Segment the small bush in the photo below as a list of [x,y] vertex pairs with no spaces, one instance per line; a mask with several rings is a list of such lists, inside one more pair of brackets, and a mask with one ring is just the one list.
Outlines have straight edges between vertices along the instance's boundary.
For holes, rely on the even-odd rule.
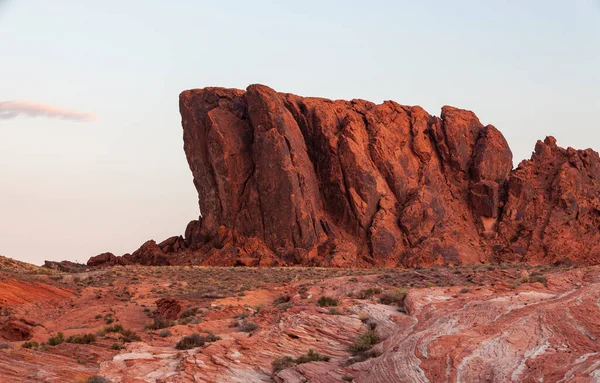
[[165,329],[166,330],[161,330],[159,334],[159,336],[164,338],[167,337],[171,336],[171,332],[170,331]]
[[78,334],[70,336],[66,339],[67,344],[68,343],[79,344],[88,344],[93,343],[96,339],[96,335],[92,334]]
[[0,343],[0,349],[8,349],[12,348],[12,345],[11,344],[7,342],[2,342],[4,343]]
[[332,297],[326,296],[322,296],[318,299],[317,304],[321,307],[326,307],[337,306],[340,304],[339,303],[338,299]]
[[277,305],[289,302],[291,298],[289,295],[281,295],[283,296],[279,296],[273,303],[275,305]]
[[206,343],[214,342],[220,339],[220,338],[212,334],[209,334],[205,336],[202,336],[198,334],[192,334],[182,338],[176,345],[175,348],[179,350],[186,350],[202,346]]
[[110,347],[110,349],[115,350],[120,350],[124,348],[124,346],[120,343],[117,342],[113,343]]
[[355,296],[358,299],[369,299],[375,295],[379,294],[383,291],[379,288],[367,288],[369,289],[362,290],[356,293]]
[[467,288],[463,288],[458,292],[461,294],[465,294],[470,292],[471,290]]
[[38,349],[39,347],[39,343],[35,341],[29,341],[24,343],[23,343],[21,347],[23,348],[30,349]]
[[158,317],[159,318],[154,318],[154,320],[150,323],[146,325],[146,329],[149,330],[158,330],[169,327],[173,327],[173,322],[169,321],[164,318]]
[[373,345],[375,345],[379,340],[378,335],[372,330],[363,333],[359,335],[359,336],[351,346],[350,344],[349,350],[352,354],[356,355],[360,353],[371,349]]
[[294,359],[290,356],[286,356],[275,359],[272,363],[272,367],[274,372],[278,372],[287,368],[293,367],[295,366]]
[[319,353],[312,349],[309,349],[308,353],[299,357],[295,359],[296,364],[301,364],[310,362],[319,361],[329,361],[330,357],[319,354]]
[[48,339],[47,344],[51,346],[55,346],[60,344],[64,342],[65,341],[64,336],[65,335],[61,332],[58,332],[57,335]]
[[248,333],[253,331],[260,327],[259,326],[259,325],[253,322],[248,322],[243,322],[239,327],[238,331],[242,332],[246,332]]
[[104,336],[109,333],[117,333],[121,335],[121,339],[125,342],[130,343],[128,342],[140,341],[142,338],[133,331],[128,329],[124,329],[122,325],[118,324],[112,326],[107,326],[98,332],[98,336]]
[[272,363],[272,367],[274,372],[278,372],[284,369],[292,367],[299,364],[307,363],[317,361],[329,361],[331,357],[322,355],[312,349],[309,349],[308,353],[299,357],[295,359],[290,356],[286,356],[275,359]]
[[191,317],[195,316],[199,311],[199,308],[187,308],[179,317],[179,319]]
[[399,288],[385,293],[380,297],[379,302],[386,305],[394,305],[403,306],[407,293],[406,289]]
[[530,283],[535,283],[537,282],[547,285],[547,278],[542,274],[538,272],[535,272],[531,274],[529,280]]

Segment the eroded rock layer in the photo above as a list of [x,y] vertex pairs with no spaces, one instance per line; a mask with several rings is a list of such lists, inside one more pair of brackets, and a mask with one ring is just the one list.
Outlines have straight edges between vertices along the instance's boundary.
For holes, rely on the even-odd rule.
[[337,101],[279,93],[263,85],[251,85],[245,90],[210,88],[183,91],[180,97],[185,152],[199,196],[200,220],[190,222],[183,237],[174,237],[158,245],[148,243],[132,256],[110,258],[108,263],[175,264],[250,265],[387,266],[417,266],[504,261],[597,263],[600,259],[600,160],[597,152],[559,148],[551,136],[537,143],[533,157],[512,170],[512,153],[502,134],[492,125],[483,125],[473,112],[444,106],[440,117],[431,116],[418,106],[406,106],[390,101],[377,105],[363,100]]

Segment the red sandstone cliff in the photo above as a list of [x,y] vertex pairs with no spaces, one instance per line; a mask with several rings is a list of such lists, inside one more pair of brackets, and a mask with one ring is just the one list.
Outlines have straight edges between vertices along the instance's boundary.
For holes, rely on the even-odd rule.
[[89,265],[121,263],[162,264],[266,265],[295,264],[329,266],[417,266],[502,261],[598,263],[600,259],[600,157],[592,150],[561,149],[552,137],[537,143],[533,157],[512,170],[512,154],[502,134],[492,125],[483,126],[473,112],[445,106],[439,118],[430,115],[418,106],[403,106],[389,100],[379,105],[362,100],[336,101],[278,93],[263,85],[250,85],[247,90],[212,88],[184,91],[180,96],[185,151],[198,193],[202,218],[189,224],[183,237],[173,237],[157,245],[151,240],[130,256],[90,258]]

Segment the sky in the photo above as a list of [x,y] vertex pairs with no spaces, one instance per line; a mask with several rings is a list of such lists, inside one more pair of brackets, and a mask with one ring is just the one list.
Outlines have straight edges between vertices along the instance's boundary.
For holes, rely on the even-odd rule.
[[598,114],[600,107],[600,0],[456,1],[388,1],[378,0],[262,1],[54,0],[0,1],[0,254],[40,265],[45,259],[82,261],[108,250],[118,255],[136,250],[147,239],[161,240],[183,233],[188,221],[199,218],[198,199],[182,147],[181,119],[178,110],[178,94],[185,89],[215,86],[242,88],[260,82],[282,92],[339,99],[394,100],[402,104],[423,106],[430,114],[438,115],[443,104],[473,110],[484,124],[492,124],[502,131],[514,152],[515,164],[530,156],[536,141],[552,134],[563,147],[600,149]]

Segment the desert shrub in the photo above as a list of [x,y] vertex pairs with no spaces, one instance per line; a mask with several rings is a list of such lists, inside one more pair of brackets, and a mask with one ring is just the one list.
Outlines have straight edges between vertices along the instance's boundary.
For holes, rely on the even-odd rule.
[[341,314],[340,310],[336,307],[330,307],[329,310],[329,314],[332,315],[341,315]]
[[191,317],[195,316],[199,311],[199,308],[189,308],[182,312],[182,313],[179,317],[179,319]]
[[249,312],[247,311],[245,311],[242,313],[234,315],[234,318],[243,319],[244,319],[249,316]]
[[131,342],[140,341],[142,338],[133,331],[128,329],[124,329],[122,325],[118,324],[111,326],[107,326],[105,327],[97,333],[100,336],[104,336],[109,333],[117,333],[121,335],[121,339],[125,342]]
[[51,346],[55,346],[60,344],[64,342],[65,341],[64,336],[65,335],[61,332],[58,332],[57,335],[48,339],[47,344]]
[[11,344],[7,342],[2,342],[4,343],[0,343],[0,349],[8,349],[12,348],[12,345]]
[[281,295],[272,303],[275,305],[277,305],[289,302],[291,298],[289,295]]
[[96,375],[89,378],[84,382],[86,383],[111,383],[111,381],[101,376]]
[[159,336],[164,338],[167,337],[171,336],[171,332],[170,331],[165,329],[166,330],[161,330],[159,334]]
[[107,334],[108,333],[120,333],[125,330],[124,329],[122,325],[118,324],[111,326],[107,326],[98,332],[98,335],[103,336]]
[[192,334],[182,338],[176,345],[175,348],[179,350],[186,350],[202,346],[206,343],[214,342],[220,339],[220,338],[212,334],[209,334],[205,336],[202,336],[198,334]]
[[379,288],[367,288],[369,289],[362,290],[358,292],[354,295],[355,298],[360,299],[369,299],[375,295],[379,294],[383,291]]
[[322,296],[318,299],[317,304],[321,307],[339,306],[339,302],[338,299],[332,297],[326,296]]
[[120,350],[124,348],[124,346],[120,343],[117,342],[113,343],[110,347],[110,349],[115,350]]
[[98,315],[95,315],[94,319],[98,319],[102,318],[102,315],[100,314],[96,314]]
[[290,356],[286,356],[275,359],[272,363],[272,367],[274,372],[278,372],[284,369],[289,368],[295,366],[294,359]]
[[70,336],[64,341],[68,343],[79,344],[88,344],[93,343],[96,339],[96,335],[92,334],[78,334]]
[[307,354],[301,356],[295,359],[290,356],[286,356],[275,359],[272,363],[273,372],[277,372],[287,368],[289,368],[299,364],[307,363],[317,361],[329,361],[330,357],[322,355],[310,348]]
[[244,321],[239,327],[238,331],[243,332],[251,332],[259,328],[259,325],[253,322],[248,321]]
[[125,329],[119,334],[121,334],[121,338],[124,342],[128,343],[132,342],[141,341],[141,337],[135,332],[131,330]]
[[38,349],[39,347],[39,343],[35,341],[26,341],[28,342],[24,342],[21,347],[23,348],[30,349]]
[[373,330],[369,330],[359,335],[352,345],[350,345],[349,350],[352,354],[356,355],[360,353],[371,349],[373,345],[375,345],[379,340],[378,336]]
[[171,327],[175,324],[171,321],[169,321],[161,317],[157,317],[150,323],[145,326],[146,329],[153,330],[157,330]]
[[465,294],[470,292],[471,290],[467,288],[463,288],[458,292],[461,294]]
[[319,354],[319,353],[312,349],[309,349],[308,353],[299,357],[295,359],[296,364],[301,364],[316,361],[329,361],[330,357]]
[[383,293],[380,298],[379,302],[386,305],[394,305],[403,306],[407,293],[406,289],[399,288],[388,292]]

